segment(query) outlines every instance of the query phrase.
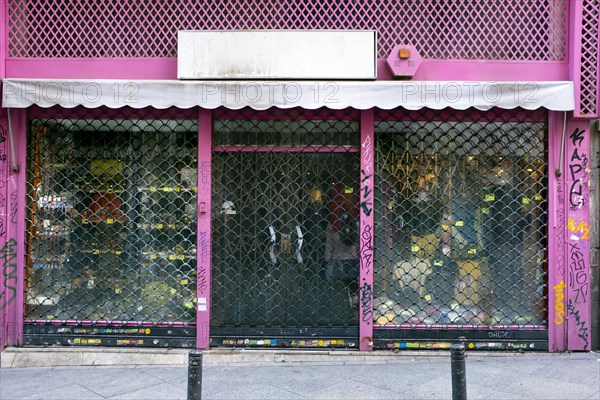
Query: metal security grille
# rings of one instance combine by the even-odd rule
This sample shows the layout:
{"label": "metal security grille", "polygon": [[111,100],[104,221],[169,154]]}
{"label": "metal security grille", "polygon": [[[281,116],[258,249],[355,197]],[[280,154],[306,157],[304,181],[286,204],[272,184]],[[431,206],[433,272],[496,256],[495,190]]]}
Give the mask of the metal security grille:
{"label": "metal security grille", "polygon": [[375,134],[376,141],[375,274],[375,327],[432,329],[463,328],[512,328],[547,325],[546,194],[547,176],[545,123],[521,112],[513,114],[446,112],[442,114],[379,111],[376,117]]}
{"label": "metal security grille", "polygon": [[176,57],[177,30],[256,29],[377,29],[379,40],[378,47],[379,57],[387,57],[395,44],[404,43],[415,45],[424,58],[437,59],[529,60],[566,61],[568,2],[551,0],[496,0],[440,1],[436,0],[374,1],[367,0],[347,1],[288,0],[192,1],[109,0],[105,1],[9,0],[8,5],[8,53],[10,57],[44,58],[161,57]]}
{"label": "metal security grille", "polygon": [[[359,126],[353,115],[342,115],[323,112],[299,114],[293,109],[275,117],[256,113],[218,115],[214,127],[213,168],[213,284],[212,327],[242,327],[237,335],[248,335],[250,331],[242,328],[267,327],[344,327],[357,325],[359,161]],[[308,338],[315,337],[315,331],[305,331]],[[285,336],[283,328],[275,336]]]}
{"label": "metal security grille", "polygon": [[94,323],[113,323],[126,321],[151,325],[174,322],[189,324],[195,320],[197,169],[197,124],[195,120],[178,119],[174,110],[163,110],[158,117],[144,118],[131,113],[102,119],[85,116],[75,116],[32,119],[29,124],[28,151],[28,203],[26,263],[26,320],[30,323],[45,323],[75,325],[86,321]]}

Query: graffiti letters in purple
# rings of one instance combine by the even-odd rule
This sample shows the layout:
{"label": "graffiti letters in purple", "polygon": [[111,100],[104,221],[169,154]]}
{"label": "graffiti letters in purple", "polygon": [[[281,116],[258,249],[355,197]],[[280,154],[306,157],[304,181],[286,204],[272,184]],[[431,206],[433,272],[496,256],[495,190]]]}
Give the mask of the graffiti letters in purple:
{"label": "graffiti letters in purple", "polygon": [[373,203],[372,198],[373,192],[372,183],[373,172],[371,168],[374,159],[373,154],[372,141],[370,136],[363,141],[361,146],[362,150],[361,155],[362,159],[361,164],[362,164],[361,175],[361,208],[365,215],[370,216],[372,212],[372,207]]}
{"label": "graffiti letters in purple", "polygon": [[584,135],[585,131],[577,128],[570,136],[574,147],[570,157],[568,169],[569,169],[570,178],[572,182],[570,187],[569,198],[570,207],[574,210],[580,209],[585,204],[584,181],[589,162],[587,155],[580,150],[580,146],[584,139]]}
{"label": "graffiti letters in purple", "polygon": [[16,299],[17,289],[17,264],[14,262],[17,257],[17,242],[14,238],[10,238],[0,250],[0,266],[2,271],[3,289],[0,295],[0,310],[4,309]]}
{"label": "graffiti letters in purple", "polygon": [[16,225],[17,223],[18,201],[17,194],[13,192],[10,196],[10,222],[12,225]]}
{"label": "graffiti letters in purple", "polygon": [[[565,238],[566,234],[564,229],[556,229],[557,261],[557,272],[559,276],[563,277],[565,273],[565,259],[564,248]],[[560,227],[564,226],[565,216],[565,210],[559,206],[557,210],[557,222]]]}
{"label": "graffiti letters in purple", "polygon": [[200,261],[200,267],[198,273],[198,282],[197,284],[200,294],[202,294],[206,291],[208,287],[207,276],[207,270],[209,263],[209,255],[210,253],[208,239],[208,233],[204,231],[199,232],[199,239]]}
{"label": "graffiti letters in purple", "polygon": [[574,303],[578,304],[587,302],[589,291],[589,287],[588,272],[586,266],[585,256],[579,247],[578,243],[569,243],[569,285],[575,295]]}
{"label": "graffiti letters in purple", "polygon": [[372,226],[367,224],[363,228],[361,233],[360,256],[360,262],[361,268],[366,272],[364,273],[369,274],[372,266],[373,260],[373,239]]}
{"label": "graffiti letters in purple", "polygon": [[210,162],[206,161],[199,161],[199,182],[198,186],[200,195],[204,195],[206,196],[210,194],[211,174],[211,166]]}

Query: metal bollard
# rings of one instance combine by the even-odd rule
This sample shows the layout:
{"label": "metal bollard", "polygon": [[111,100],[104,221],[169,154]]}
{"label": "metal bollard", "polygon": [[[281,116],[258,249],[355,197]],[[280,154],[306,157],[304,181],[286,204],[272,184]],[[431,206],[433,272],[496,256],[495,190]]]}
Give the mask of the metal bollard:
{"label": "metal bollard", "polygon": [[466,383],[465,354],[465,346],[462,344],[453,344],[451,347],[451,362],[452,384],[452,400],[467,400]]}
{"label": "metal bollard", "polygon": [[188,358],[188,389],[187,400],[201,400],[202,396],[202,361],[203,355],[202,351],[194,350],[189,353]]}

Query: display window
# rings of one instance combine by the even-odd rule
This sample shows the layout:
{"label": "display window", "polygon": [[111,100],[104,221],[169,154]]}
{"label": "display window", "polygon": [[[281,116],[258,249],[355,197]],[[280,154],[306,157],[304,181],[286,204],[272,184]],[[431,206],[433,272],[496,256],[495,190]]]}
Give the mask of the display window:
{"label": "display window", "polygon": [[529,326],[544,329],[547,325],[547,182],[546,125],[523,113],[508,117],[491,113],[484,115],[453,112],[441,118],[423,113],[402,114],[381,111],[375,125],[376,159],[376,207],[375,280],[374,323],[379,328],[520,328]]}
{"label": "display window", "polygon": [[196,296],[197,166],[198,136],[196,119],[146,119],[121,117],[112,119],[96,118],[33,119],[29,121],[27,199],[29,207],[26,230],[26,324],[75,325],[89,323],[143,323],[149,326],[170,323],[192,324],[195,320]]}

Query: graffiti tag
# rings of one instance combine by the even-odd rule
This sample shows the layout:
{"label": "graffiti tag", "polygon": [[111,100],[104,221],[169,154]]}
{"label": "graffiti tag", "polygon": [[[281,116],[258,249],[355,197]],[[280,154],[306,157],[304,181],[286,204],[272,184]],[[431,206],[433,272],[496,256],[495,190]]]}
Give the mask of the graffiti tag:
{"label": "graffiti tag", "polygon": [[372,225],[365,225],[362,231],[361,235],[360,258],[361,269],[365,270],[367,274],[370,273],[370,269],[372,265],[373,260],[372,229]]}
{"label": "graffiti tag", "polygon": [[373,305],[373,296],[372,285],[365,282],[360,288],[360,294],[362,313],[362,321],[370,325],[373,317],[372,303]]}
{"label": "graffiti tag", "polygon": [[575,303],[586,303],[586,299],[589,292],[588,276],[584,254],[580,250],[579,246],[575,243],[569,243],[569,251],[570,255],[569,260],[569,285],[573,290],[575,294]]}
{"label": "graffiti tag", "polygon": [[569,313],[574,319],[576,323],[576,326],[578,330],[578,337],[584,341],[584,346],[583,350],[587,350],[589,345],[589,336],[588,327],[586,327],[586,321],[582,321],[580,315],[579,310],[576,310],[571,300],[569,300],[567,307]]}
{"label": "graffiti tag", "polygon": [[566,286],[563,279],[559,284],[553,287],[555,296],[555,303],[554,307],[556,314],[553,322],[557,325],[561,325],[564,321],[565,310],[564,301],[564,289]]}
{"label": "graffiti tag", "polygon": [[17,243],[15,239],[11,237],[0,250],[0,263],[1,265],[4,288],[0,295],[0,310],[4,309],[16,299],[17,289],[17,266],[14,260],[16,259],[17,255],[16,249]]}
{"label": "graffiti tag", "polygon": [[571,232],[575,233],[580,232],[578,233],[583,233],[583,235],[579,237],[576,238],[578,239],[585,240],[589,240],[589,235],[590,231],[589,226],[585,221],[580,221],[576,224],[575,225],[575,220],[572,218],[568,218],[567,229],[571,230]]}

